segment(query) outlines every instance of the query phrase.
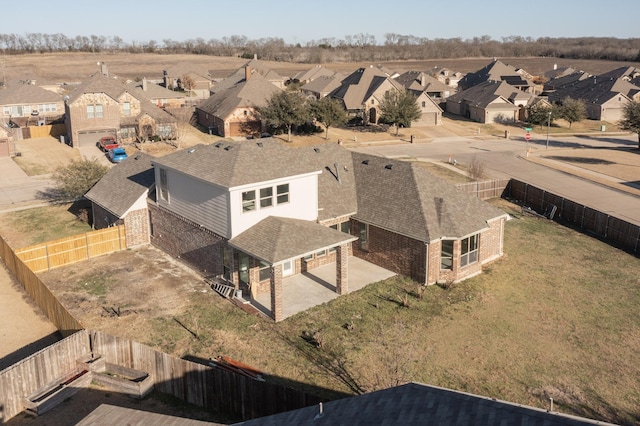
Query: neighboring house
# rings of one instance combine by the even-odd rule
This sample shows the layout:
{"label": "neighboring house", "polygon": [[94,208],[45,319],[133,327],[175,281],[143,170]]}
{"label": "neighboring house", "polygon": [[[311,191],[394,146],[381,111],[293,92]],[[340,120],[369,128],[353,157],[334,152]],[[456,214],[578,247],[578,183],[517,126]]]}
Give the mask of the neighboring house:
{"label": "neighboring house", "polygon": [[170,90],[157,84],[151,83],[144,77],[142,80],[129,82],[127,85],[127,89],[132,93],[148,99],[155,105],[162,108],[179,108],[184,106],[187,95],[183,92]]}
{"label": "neighboring house", "polygon": [[248,62],[236,72],[242,74],[247,67],[257,72],[268,81],[277,87],[281,89],[285,89],[285,83],[286,79],[276,72],[270,68],[269,68],[267,64],[259,60],[254,55],[254,58]]}
{"label": "neighboring house", "polygon": [[360,68],[343,79],[339,87],[332,91],[328,96],[340,100],[350,116],[357,116],[364,117],[368,123],[378,123],[380,116],[380,112],[379,105],[387,91],[393,90],[400,91],[404,89],[401,85],[394,80],[390,78],[382,71],[376,67],[371,66],[366,68]]}
{"label": "neighboring house", "polygon": [[[30,137],[29,128],[44,126],[48,126],[46,133],[55,136],[64,135],[62,121],[64,114],[64,104],[63,97],[59,94],[42,88],[36,85],[34,80],[20,81],[15,80],[10,82],[0,90],[0,122],[10,123],[13,127],[27,130],[18,132],[18,139]],[[53,123],[61,123],[54,128]]]}
{"label": "neighboring house", "polygon": [[417,92],[411,91],[416,97],[416,101],[420,107],[421,117],[415,123],[419,125],[442,125],[442,115],[443,111],[435,99],[430,96],[425,92]]}
{"label": "neighboring house", "polygon": [[213,145],[200,145],[153,160],[156,185],[156,202],[149,205],[153,244],[188,263],[203,274],[222,277],[251,296],[271,292],[271,316],[277,321],[282,319],[283,277],[336,262],[336,293],[348,293],[348,256],[352,254],[423,284],[458,281],[481,273],[483,265],[501,256],[505,213],[459,190],[411,163],[351,152],[335,144],[291,149],[269,137],[258,141],[220,142]]}
{"label": "neighboring house", "polygon": [[466,117],[470,119],[481,123],[504,122],[513,122],[517,120],[519,116],[519,107],[509,100],[509,97],[516,99],[520,93],[524,93],[504,82],[494,81],[488,81],[476,85],[466,90],[460,92],[450,97],[446,101],[446,110],[450,113]]}
{"label": "neighboring house", "polygon": [[435,67],[433,71],[433,76],[441,82],[453,88],[457,88],[459,82],[464,76],[464,74],[460,72],[450,70],[446,68],[441,68]]}
{"label": "neighboring house", "polygon": [[6,123],[0,120],[0,158],[5,157],[11,157],[15,155],[15,150],[12,130],[8,127],[8,123]]}
{"label": "neighboring house", "polygon": [[415,93],[425,92],[426,94],[437,102],[442,102],[454,92],[451,87],[441,82],[435,78],[423,72],[417,71],[407,71],[393,79],[407,89]]}
{"label": "neighboring house", "polygon": [[392,79],[393,79],[397,78],[400,74],[398,72],[394,71],[387,67],[381,64],[379,64],[378,63],[377,68],[381,71],[388,77]]}
{"label": "neighboring house", "polygon": [[[209,71],[200,65],[187,63],[180,63],[163,70],[163,84],[165,88],[175,91],[191,92],[191,96],[187,96],[187,100],[199,100],[206,99],[209,95],[210,90],[213,84],[213,79]],[[188,91],[183,81],[186,75],[193,82],[193,86]]]}
{"label": "neighboring house", "polygon": [[344,76],[340,74],[337,74],[331,77],[323,76],[316,78],[312,81],[302,86],[299,91],[309,98],[314,98],[318,100],[330,94],[331,92],[339,87]]}
{"label": "neighboring house", "polygon": [[630,81],[634,73],[634,68],[623,67],[600,75],[582,79],[558,88],[548,95],[549,102],[561,104],[565,98],[569,98],[584,101],[587,112],[587,118],[601,121],[616,122],[622,119],[624,106],[632,100],[640,100],[640,87],[635,85]]}
{"label": "neighboring house", "polygon": [[557,90],[567,87],[572,86],[581,81],[587,79],[591,77],[591,75],[583,71],[575,71],[568,74],[561,75],[552,79],[551,79],[544,84],[543,95],[548,95]]}
{"label": "neighboring house", "polygon": [[244,78],[238,79],[234,76],[231,84],[225,81],[221,82],[223,89],[217,88],[216,92],[196,107],[196,116],[199,124],[209,129],[211,133],[226,137],[245,136],[259,134],[265,130],[265,126],[257,115],[256,107],[265,106],[273,94],[282,90],[268,81],[259,73],[254,71],[247,65],[244,69]]}
{"label": "neighboring house", "polygon": [[147,199],[155,181],[151,157],[143,153],[137,153],[126,160],[111,168],[106,175],[89,190],[84,196],[92,202],[92,226],[96,229],[101,229],[116,225],[125,225],[127,248],[150,243],[150,226]]}
{"label": "neighboring house", "polygon": [[352,425],[356,426],[381,425],[456,425],[491,426],[499,425],[520,426],[538,425],[551,426],[582,426],[606,423],[581,417],[568,415],[482,396],[414,382],[410,382],[390,388],[328,402],[321,404],[237,423],[234,426],[299,426]]}
{"label": "neighboring house", "polygon": [[65,106],[65,121],[68,137],[73,147],[93,145],[103,136],[110,135],[116,137],[118,141],[127,142],[138,140],[148,140],[155,137],[163,139],[170,139],[176,136],[177,123],[175,118],[144,97],[138,92],[130,91],[124,83],[98,72],[82,83],[69,93]]}
{"label": "neighboring house", "polygon": [[331,78],[340,73],[334,71],[320,65],[318,65],[310,69],[297,73],[290,81],[294,83],[299,83],[306,84],[311,82],[321,77],[327,78]]}
{"label": "neighboring house", "polygon": [[466,74],[458,83],[459,90],[466,90],[481,83],[492,81],[505,81],[511,85],[524,92],[531,93],[535,93],[536,84],[526,78],[527,74],[522,71],[517,69],[513,66],[507,65],[498,60],[495,60],[483,68],[475,72]]}

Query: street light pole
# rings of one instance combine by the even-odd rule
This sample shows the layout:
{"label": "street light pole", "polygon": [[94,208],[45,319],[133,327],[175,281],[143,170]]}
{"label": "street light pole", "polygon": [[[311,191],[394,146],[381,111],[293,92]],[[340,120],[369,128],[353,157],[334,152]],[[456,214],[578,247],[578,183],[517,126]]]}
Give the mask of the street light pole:
{"label": "street light pole", "polygon": [[550,110],[548,113],[547,134],[546,141],[546,149],[548,149],[549,145],[549,136],[550,120],[552,112]]}

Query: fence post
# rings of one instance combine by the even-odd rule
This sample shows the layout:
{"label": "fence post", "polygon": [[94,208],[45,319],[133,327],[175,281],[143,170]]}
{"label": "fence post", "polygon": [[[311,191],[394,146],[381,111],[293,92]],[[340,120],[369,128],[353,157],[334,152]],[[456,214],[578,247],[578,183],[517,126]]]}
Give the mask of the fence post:
{"label": "fence post", "polygon": [[608,236],[608,227],[609,223],[610,215],[607,215],[606,224],[605,223],[604,237],[607,238]]}
{"label": "fence post", "polygon": [[86,247],[87,259],[90,259],[89,243],[88,238],[88,233],[85,233],[85,241]]}
{"label": "fence post", "polygon": [[638,246],[639,241],[640,243],[640,227],[638,227],[638,234],[636,240],[635,246],[634,248],[634,252],[637,252]]}
{"label": "fence post", "polygon": [[584,219],[586,207],[587,206],[583,205],[583,211],[581,219],[581,228],[584,228]]}
{"label": "fence post", "polygon": [[48,250],[48,245],[49,244],[45,245],[45,251],[47,263],[47,271],[50,271],[50,260]]}

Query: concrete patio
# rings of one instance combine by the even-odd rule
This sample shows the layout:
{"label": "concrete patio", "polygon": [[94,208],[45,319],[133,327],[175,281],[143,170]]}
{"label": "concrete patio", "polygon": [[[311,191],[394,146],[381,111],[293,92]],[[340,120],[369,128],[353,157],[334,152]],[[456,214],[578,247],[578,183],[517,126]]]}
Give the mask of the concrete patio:
{"label": "concrete patio", "polygon": [[[287,318],[298,313],[329,301],[340,296],[335,292],[336,286],[336,266],[334,262],[308,272],[291,276],[283,279],[283,317]],[[369,284],[389,278],[397,274],[351,255],[348,259],[349,270],[348,275],[348,285],[349,293],[358,290]],[[251,304],[270,317],[271,296],[268,292],[253,300]]]}

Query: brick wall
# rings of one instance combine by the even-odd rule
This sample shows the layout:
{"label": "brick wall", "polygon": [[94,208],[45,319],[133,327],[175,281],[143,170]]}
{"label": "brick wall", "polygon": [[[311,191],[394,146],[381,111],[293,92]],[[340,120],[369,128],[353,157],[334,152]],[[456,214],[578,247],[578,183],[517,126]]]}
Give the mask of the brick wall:
{"label": "brick wall", "polygon": [[217,235],[154,205],[149,206],[151,230],[151,243],[171,255],[181,260],[197,271],[207,276],[212,275],[222,274],[223,270],[222,263],[222,248],[226,241],[221,237]]}
{"label": "brick wall", "polygon": [[503,255],[503,238],[505,219],[501,217],[499,220],[491,221],[489,224],[491,229],[481,234],[480,243],[480,259],[483,265],[484,264],[492,261]]}
{"label": "brick wall", "polygon": [[133,247],[150,243],[150,226],[148,209],[145,208],[128,213],[124,219],[126,236],[127,247]]}
{"label": "brick wall", "polygon": [[[407,276],[420,283],[426,283],[426,271],[427,261],[426,244],[417,240],[404,236],[370,225],[368,239],[368,250],[364,251],[360,249],[358,240],[352,244],[353,254],[358,257],[399,274]],[[352,233],[359,236],[359,228],[365,224],[357,222],[352,223]]]}

